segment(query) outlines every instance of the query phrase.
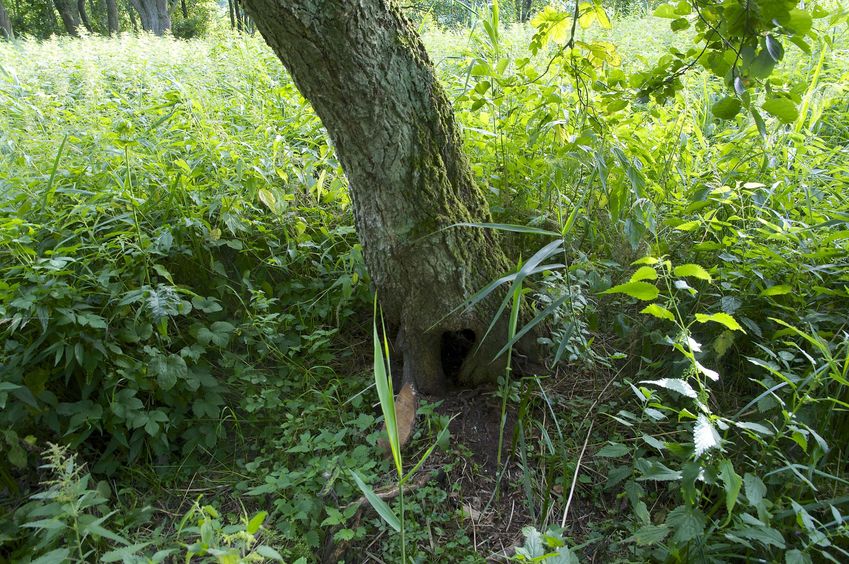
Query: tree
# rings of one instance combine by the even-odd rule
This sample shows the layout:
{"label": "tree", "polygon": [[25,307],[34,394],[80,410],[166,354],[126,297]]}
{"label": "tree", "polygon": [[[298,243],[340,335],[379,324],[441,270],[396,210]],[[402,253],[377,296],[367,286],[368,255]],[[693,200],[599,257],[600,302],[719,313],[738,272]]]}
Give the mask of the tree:
{"label": "tree", "polygon": [[3,0],[0,0],[0,36],[8,40],[13,39],[14,37],[11,20],[5,7]]}
{"label": "tree", "polygon": [[171,21],[170,12],[167,0],[130,0],[132,5],[138,13],[140,17],[142,29],[160,36],[171,29]]}
{"label": "tree", "polygon": [[58,11],[67,33],[73,36],[79,36],[80,16],[75,0],[53,0],[57,11]]}
{"label": "tree", "polygon": [[107,34],[112,35],[119,33],[119,17],[117,4],[117,0],[106,0],[107,24]]}
{"label": "tree", "polygon": [[403,356],[404,377],[426,393],[440,393],[446,384],[443,357],[450,352],[467,353],[457,376],[464,383],[491,381],[503,370],[503,360],[492,360],[505,341],[506,323],[500,320],[479,347],[497,308],[490,300],[451,315],[474,292],[505,273],[511,266],[492,231],[455,225],[491,220],[487,202],[474,180],[448,98],[438,82],[420,38],[396,6],[386,0],[244,0],[245,8],[325,125],[347,176],[358,234],[364,248],[365,260],[389,324],[399,327],[398,347]]}
{"label": "tree", "polygon": [[85,7],[85,0],[77,0],[77,11],[80,17],[80,20],[88,32],[91,33],[93,29],[88,17]]}

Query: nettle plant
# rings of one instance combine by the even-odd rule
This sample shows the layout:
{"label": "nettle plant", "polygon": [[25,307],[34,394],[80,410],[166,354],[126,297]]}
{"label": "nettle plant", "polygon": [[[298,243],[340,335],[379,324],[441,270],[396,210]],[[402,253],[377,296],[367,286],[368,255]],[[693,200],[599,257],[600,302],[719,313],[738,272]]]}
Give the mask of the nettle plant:
{"label": "nettle plant", "polygon": [[[700,304],[700,286],[711,285],[714,277],[699,264],[674,265],[666,258],[644,257],[633,264],[638,267],[628,282],[605,290],[605,294],[624,294],[649,303],[640,312],[658,319],[668,329],[660,341],[680,355],[669,367],[670,376],[629,383],[642,409],[641,416],[622,409],[615,418],[635,432],[633,447],[609,442],[596,456],[616,458],[632,453],[633,465],[614,468],[607,485],[609,489],[624,481],[624,493],[634,513],[634,533],[628,540],[638,554],[667,562],[709,562],[744,556],[782,558],[787,562],[837,561],[849,555],[833,541],[846,535],[845,518],[837,508],[847,500],[836,493],[845,481],[829,472],[827,465],[829,445],[817,430],[822,424],[821,413],[832,414],[836,385],[846,382],[849,360],[846,356],[846,338],[834,345],[774,318],[778,339],[795,338],[813,350],[810,354],[793,341],[780,341],[786,348],[778,354],[759,344],[768,359],[747,358],[753,365],[767,369],[767,377],[752,380],[762,391],[731,416],[718,412],[717,390],[722,376],[710,366],[732,345],[728,333],[745,334],[745,330],[729,312],[688,313]],[[715,325],[722,331],[709,347],[696,340],[702,329]],[[810,361],[801,371],[791,369],[800,365],[787,362],[790,349]]]}

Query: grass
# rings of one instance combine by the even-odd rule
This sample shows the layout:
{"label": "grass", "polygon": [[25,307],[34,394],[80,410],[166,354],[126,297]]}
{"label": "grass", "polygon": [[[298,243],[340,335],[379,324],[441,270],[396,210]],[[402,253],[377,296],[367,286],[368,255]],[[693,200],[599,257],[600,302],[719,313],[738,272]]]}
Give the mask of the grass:
{"label": "grass", "polygon": [[[619,108],[608,90],[575,88],[565,66],[533,82],[521,64],[532,32],[518,27],[502,33],[498,44],[478,32],[424,29],[425,40],[456,106],[479,183],[489,196],[497,221],[564,233],[561,267],[522,280],[522,303],[547,314],[549,348],[566,365],[512,372],[499,388],[425,405],[407,460],[421,460],[437,437],[451,432],[450,447],[434,452],[418,473],[433,477],[404,494],[405,538],[399,547],[378,515],[359,512],[351,503],[393,472],[390,462],[375,456],[380,414],[372,370],[372,312],[368,283],[341,170],[316,118],[260,39],[224,35],[189,41],[130,36],[0,43],[0,318],[3,413],[0,417],[4,519],[0,531],[4,554],[86,558],[110,553],[117,559],[227,555],[299,561],[343,545],[364,558],[396,562],[407,549],[428,561],[480,561],[514,545],[530,555],[568,550],[588,559],[692,561],[698,555],[812,559],[845,556],[846,342],[847,227],[847,42],[845,25],[830,31],[833,45],[809,58],[794,52],[778,75],[807,77],[799,95],[809,110],[787,127],[770,119],[765,138],[746,116],[728,122],[711,115],[723,85],[698,70],[686,77],[686,87],[665,105],[629,99]],[[586,38],[614,41],[629,74],[676,40],[661,19],[627,18],[610,31],[586,30]],[[518,265],[548,242],[526,231],[505,236]],[[656,277],[664,284],[645,304],[633,297],[641,292]],[[480,62],[495,70],[505,60],[499,75],[466,72]],[[548,52],[527,63],[542,72]],[[60,438],[71,450],[47,446]],[[616,79],[608,67],[597,80]]]}

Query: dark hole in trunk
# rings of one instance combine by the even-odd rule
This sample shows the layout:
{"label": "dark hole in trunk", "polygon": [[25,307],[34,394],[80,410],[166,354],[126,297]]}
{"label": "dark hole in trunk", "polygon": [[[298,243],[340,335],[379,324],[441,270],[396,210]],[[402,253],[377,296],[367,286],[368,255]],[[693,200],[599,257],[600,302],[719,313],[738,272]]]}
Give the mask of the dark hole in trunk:
{"label": "dark hole in trunk", "polygon": [[441,343],[441,363],[446,380],[452,384],[457,384],[459,374],[464,361],[466,357],[471,351],[476,341],[476,337],[475,332],[470,329],[465,329],[457,331],[447,331],[442,334]]}

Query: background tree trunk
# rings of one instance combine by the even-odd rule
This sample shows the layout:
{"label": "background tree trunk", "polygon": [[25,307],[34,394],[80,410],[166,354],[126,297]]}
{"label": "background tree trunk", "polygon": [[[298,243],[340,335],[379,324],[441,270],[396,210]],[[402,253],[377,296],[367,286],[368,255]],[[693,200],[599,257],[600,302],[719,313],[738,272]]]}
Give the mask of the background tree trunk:
{"label": "background tree trunk", "polygon": [[117,0],[106,0],[107,22],[107,31],[109,35],[116,35],[119,31],[119,17],[117,4]]}
{"label": "background tree trunk", "polygon": [[78,38],[79,34],[78,30],[80,23],[80,18],[77,6],[75,0],[54,0],[54,4],[61,18],[67,33]]}
{"label": "background tree trunk", "polygon": [[8,13],[2,0],[0,0],[0,37],[9,40],[14,39],[12,24]]}
{"label": "background tree trunk", "polygon": [[93,29],[87,15],[85,4],[85,0],[77,0],[77,9],[80,16],[80,20],[88,32],[91,33]]}
{"label": "background tree trunk", "polygon": [[171,28],[170,11],[166,0],[129,0],[140,16],[141,25],[143,30],[151,32],[159,36],[161,36]]}
{"label": "background tree trunk", "polygon": [[522,22],[527,22],[530,18],[530,13],[533,2],[533,0],[515,0],[515,6],[517,21]]}
{"label": "background tree trunk", "polygon": [[187,7],[186,0],[180,0],[180,3],[182,15],[184,19],[188,19],[188,11]]}
{"label": "background tree trunk", "polygon": [[231,30],[236,28],[235,27],[235,23],[234,4],[234,0],[228,0],[229,17],[230,17]]}
{"label": "background tree trunk", "polygon": [[425,393],[438,393],[444,390],[448,352],[466,352],[456,378],[466,384],[494,380],[503,368],[503,358],[493,362],[493,355],[505,343],[506,325],[503,320],[478,349],[476,344],[485,335],[496,308],[491,299],[472,310],[449,316],[450,312],[475,292],[511,268],[494,235],[485,229],[448,227],[461,222],[489,222],[488,203],[476,185],[465,154],[449,100],[437,80],[421,40],[396,6],[385,0],[244,0],[245,7],[263,36],[284,63],[302,94],[310,101],[328,131],[348,179],[358,234],[364,248],[365,260],[388,321],[400,328],[399,345],[404,358],[404,378],[412,378]]}

